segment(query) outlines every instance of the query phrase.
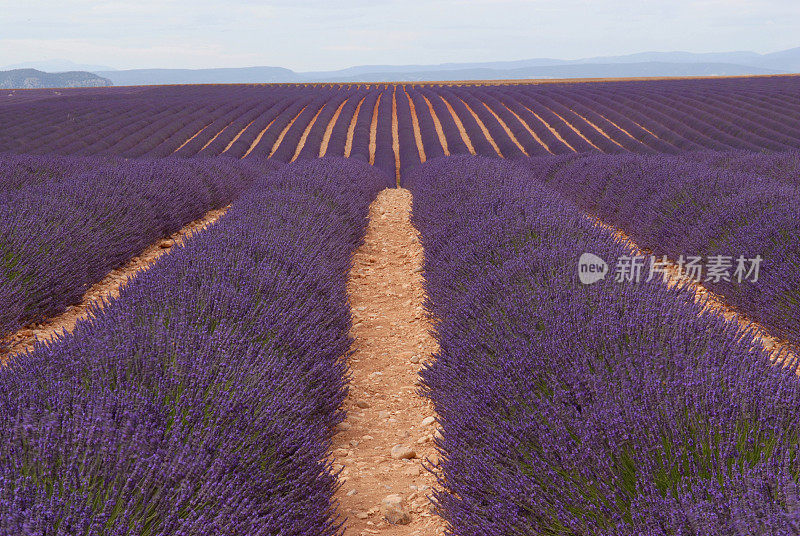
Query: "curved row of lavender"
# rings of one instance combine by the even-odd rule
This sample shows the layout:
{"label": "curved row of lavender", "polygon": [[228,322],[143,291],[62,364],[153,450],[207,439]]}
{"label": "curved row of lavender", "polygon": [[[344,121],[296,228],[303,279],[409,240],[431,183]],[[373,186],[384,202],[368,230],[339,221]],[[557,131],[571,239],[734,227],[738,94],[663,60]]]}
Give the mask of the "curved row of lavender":
{"label": "curved row of lavender", "polygon": [[434,362],[423,370],[424,390],[434,403],[444,434],[439,444],[443,491],[436,496],[441,513],[459,536],[525,534],[662,535],[687,534],[794,534],[800,531],[800,506],[796,481],[800,472],[799,426],[800,388],[796,362],[784,369],[772,365],[751,335],[702,310],[688,291],[657,283],[617,284],[610,278],[588,286],[578,281],[578,258],[586,251],[607,259],[633,254],[554,191],[526,178],[526,168],[506,161],[476,157],[453,157],[431,161],[404,178],[414,194],[413,221],[421,233],[429,310],[438,320],[435,334],[441,347]]}
{"label": "curved row of lavender", "polygon": [[0,534],[53,535],[95,534],[334,535],[339,527],[331,500],[336,483],[326,456],[333,426],[344,418],[340,406],[346,391],[346,357],[350,347],[350,316],[345,284],[353,252],[364,236],[370,200],[391,181],[367,165],[352,161],[323,159],[293,164],[257,180],[220,221],[162,259],[131,283],[90,322],[80,323],[73,334],[18,357],[0,372]]}
{"label": "curved row of lavender", "polygon": [[257,171],[275,164],[245,164],[229,159],[218,159],[201,162],[181,159],[133,160],[19,155],[0,157],[0,304],[0,339],[23,326],[63,312],[65,308],[78,302],[90,286],[158,240],[169,235],[209,211],[226,205],[248,185]]}
{"label": "curved row of lavender", "polygon": [[[481,155],[511,158],[574,153],[677,153],[714,150],[783,151],[800,148],[800,106],[796,98],[800,77],[482,85],[350,84],[315,86],[273,86],[243,85],[107,88],[88,91],[39,92],[18,92],[0,105],[0,151],[43,154],[120,155],[128,157],[197,156],[265,156],[274,151],[273,159],[291,160],[305,131],[309,130],[302,152],[304,159],[318,156],[324,135],[341,103],[327,156],[343,156],[350,123],[356,121],[351,157],[368,161],[371,119],[378,105],[375,162],[387,174],[394,169],[392,96],[397,102],[400,163],[403,168],[417,165],[416,141],[409,131],[410,106],[413,102],[425,153],[431,158],[445,152],[434,127],[436,120],[442,125],[449,154],[470,152],[459,131],[454,113],[468,134],[472,150]],[[283,142],[275,145],[283,132]]]}
{"label": "curved row of lavender", "polygon": [[[800,184],[787,179],[754,172],[754,163],[763,160],[763,167],[773,167],[775,161],[793,162],[797,153],[751,156],[742,171],[722,166],[709,166],[692,161],[692,157],[678,158],[659,156],[598,156],[532,160],[529,165],[532,176],[548,184],[576,203],[581,209],[626,232],[640,247],[676,261],[682,256],[727,257],[734,265],[728,272],[733,275],[736,259],[762,257],[758,278],[719,280],[703,275],[703,283],[752,320],[762,324],[773,334],[800,347]],[[724,153],[705,156],[725,162]]]}

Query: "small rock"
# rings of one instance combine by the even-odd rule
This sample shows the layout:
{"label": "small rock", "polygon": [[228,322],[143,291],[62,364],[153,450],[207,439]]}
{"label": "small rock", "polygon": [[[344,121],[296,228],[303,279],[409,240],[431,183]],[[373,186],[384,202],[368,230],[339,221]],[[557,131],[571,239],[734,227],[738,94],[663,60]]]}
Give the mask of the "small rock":
{"label": "small rock", "polygon": [[394,445],[391,450],[391,457],[395,459],[413,459],[417,457],[416,452],[411,448],[407,446],[401,445]]}
{"label": "small rock", "polygon": [[341,432],[342,431],[346,431],[351,429],[351,425],[349,423],[345,422],[341,422],[336,425],[336,430]]}
{"label": "small rock", "polygon": [[365,435],[361,437],[363,438],[361,439],[366,440],[372,440],[374,439],[373,436],[369,435]]}
{"label": "small rock", "polygon": [[356,489],[351,489],[353,490],[348,491],[346,495],[349,497],[351,497],[357,494],[358,493]]}
{"label": "small rock", "polygon": [[411,272],[416,273],[422,273],[424,271],[423,267],[419,267],[417,268],[416,268]]}
{"label": "small rock", "polygon": [[434,433],[434,437],[437,441],[441,441],[443,438],[443,436],[440,430],[437,429]]}
{"label": "small rock", "polygon": [[368,518],[368,514],[365,512],[359,512],[354,515],[359,519],[366,519]]}
{"label": "small rock", "polygon": [[360,307],[356,307],[357,312],[358,311],[362,311],[362,312],[366,310],[367,309],[366,306],[358,306]]}
{"label": "small rock", "polygon": [[404,525],[410,523],[411,519],[410,515],[406,510],[403,499],[400,495],[393,494],[385,497],[382,502],[380,511],[386,520],[392,524],[399,524]]}
{"label": "small rock", "polygon": [[334,456],[339,457],[344,457],[348,456],[349,452],[345,449],[343,448],[338,448],[333,451]]}
{"label": "small rock", "polygon": [[420,361],[420,357],[419,355],[415,355],[410,358],[410,362],[416,364],[418,364]]}
{"label": "small rock", "polygon": [[370,405],[367,401],[363,400],[359,400],[354,404],[358,407],[362,409],[365,409],[370,407]]}
{"label": "small rock", "polygon": [[173,244],[174,243],[170,240],[165,240],[167,239],[160,241],[159,246],[160,248],[165,249],[170,248]]}
{"label": "small rock", "polygon": [[421,421],[421,426],[428,426],[434,423],[435,423],[435,419],[433,416],[429,416],[425,418]]}
{"label": "small rock", "polygon": [[420,473],[420,469],[418,465],[412,465],[410,466],[405,468],[403,472],[405,475],[410,476],[419,476],[421,472]]}

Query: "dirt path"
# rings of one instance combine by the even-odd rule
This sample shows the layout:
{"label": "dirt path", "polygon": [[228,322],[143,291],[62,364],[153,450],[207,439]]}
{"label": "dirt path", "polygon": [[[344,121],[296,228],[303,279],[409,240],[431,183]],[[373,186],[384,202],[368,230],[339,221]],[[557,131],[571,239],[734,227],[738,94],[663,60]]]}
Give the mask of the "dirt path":
{"label": "dirt path", "polygon": [[223,154],[228,151],[231,147],[248,129],[255,121],[255,118],[249,123],[241,130],[237,133],[231,141],[227,144],[225,148],[220,154]]}
{"label": "dirt path", "polygon": [[523,105],[526,109],[542,123],[555,137],[571,150],[574,152],[577,152],[575,148],[560,135],[557,130],[548,123],[540,116],[530,108],[527,106]]}
{"label": "dirt path", "polygon": [[202,148],[197,152],[199,153],[203,151],[212,143],[223,133],[227,130],[227,129],[235,120],[235,119],[230,122],[221,130],[214,135],[210,140],[206,142]]}
{"label": "dirt path", "polygon": [[587,118],[579,114],[575,110],[571,110],[575,115],[586,122],[589,126],[593,128],[598,132],[604,137],[621,148],[627,151],[627,149],[615,140],[598,125],[594,123]]}
{"label": "dirt path", "polygon": [[[770,355],[774,362],[780,362],[793,354],[792,345],[771,335],[766,327],[751,320],[726,302],[724,297],[708,289],[700,283],[689,281],[689,288],[693,290],[695,295],[695,302],[705,302],[705,309],[722,317],[728,322],[736,322],[740,330],[754,329],[755,338]],[[650,251],[641,249],[630,236],[620,229],[607,224],[593,216],[586,216],[591,220],[612,234],[619,240],[630,246],[634,251],[636,255],[649,256],[654,254]],[[680,278],[678,266],[670,262],[662,278],[669,287],[685,283],[684,279]]]}
{"label": "dirt path", "polygon": [[486,126],[477,114],[464,100],[459,98],[459,99],[467,110],[472,116],[478,125],[486,139],[488,141],[499,157],[504,158],[504,156],[501,151],[499,147],[494,140]]}
{"label": "dirt path", "polygon": [[424,95],[420,94],[425,101],[429,110],[435,129],[444,153],[446,156],[450,156],[449,148],[446,137],[443,130],[443,127],[439,118],[435,111],[433,106],[429,99]]}
{"label": "dirt path", "polygon": [[328,124],[324,133],[320,148],[318,155],[320,158],[325,156],[333,130],[337,122],[343,108],[350,99],[346,97],[338,107]]}
{"label": "dirt path", "polygon": [[418,153],[421,163],[425,163],[427,159],[421,134],[421,131],[415,105],[411,97],[403,86],[403,90],[406,96],[409,106],[412,122],[412,127],[414,134],[415,141],[417,146]]}
{"label": "dirt path", "polygon": [[272,147],[268,157],[269,158],[273,156],[280,146],[287,133],[293,125],[297,119],[298,119],[308,106],[306,105],[296,114],[284,128],[280,133],[278,137]]}
{"label": "dirt path", "polygon": [[174,150],[172,154],[176,153],[185,146],[197,137],[209,127],[212,123],[208,123],[193,135],[184,142],[176,149]]}
{"label": "dirt path", "polygon": [[547,109],[560,120],[570,129],[574,132],[586,142],[594,148],[601,152],[604,152],[587,138],[578,128],[573,125],[563,117],[548,107]]}
{"label": "dirt path", "polygon": [[456,125],[463,142],[464,142],[470,154],[475,155],[476,152],[460,118],[452,106],[447,99],[442,96],[440,96],[452,117]]}
{"label": "dirt path", "polygon": [[362,105],[366,98],[366,96],[363,96],[357,105],[349,124],[345,145],[344,154],[345,157],[349,157],[352,151],[353,140],[354,138],[355,128],[360,111]]}
{"label": "dirt path", "polygon": [[516,137],[508,126],[498,114],[486,103],[482,101],[483,106],[491,113],[501,126],[514,144],[516,145],[525,156],[529,156],[526,150]]}
{"label": "dirt path", "polygon": [[519,115],[508,107],[505,103],[501,103],[519,122],[539,144],[546,149],[549,154],[554,154],[547,144],[540,138],[537,134]]}
{"label": "dirt path", "polygon": [[292,158],[291,158],[290,162],[294,162],[299,156],[304,147],[310,132],[317,120],[319,116],[325,108],[327,103],[319,109],[306,127],[298,143]]}
{"label": "dirt path", "polygon": [[[433,410],[429,401],[418,396],[418,371],[436,349],[436,344],[429,331],[431,327],[423,309],[422,250],[415,231],[409,221],[411,193],[403,189],[388,189],[381,192],[370,208],[370,221],[364,244],[356,253],[348,287],[354,321],[352,332],[355,353],[350,358],[351,379],[350,392],[344,406],[348,413],[347,420],[339,426],[332,448],[336,468],[343,468],[340,478],[343,484],[336,494],[340,514],[347,518],[345,536],[366,536],[372,534],[427,536],[441,534],[443,529],[442,519],[430,512],[429,495],[436,479],[422,466],[424,460],[436,458],[433,440],[436,429]],[[382,506],[384,499],[393,495],[390,500],[402,500],[406,519],[399,519]]]}
{"label": "dirt path", "polygon": [[369,161],[370,165],[374,165],[376,150],[377,129],[378,121],[378,113],[383,93],[380,93],[375,103],[372,113],[370,128],[369,146]]}
{"label": "dirt path", "polygon": [[191,235],[204,229],[221,218],[229,207],[209,211],[203,217],[188,224],[169,237],[149,246],[139,255],[133,258],[123,266],[110,272],[105,278],[90,287],[79,304],[69,307],[67,311],[42,323],[25,327],[10,337],[11,350],[4,354],[0,354],[0,367],[17,355],[33,348],[34,342],[48,340],[63,332],[71,332],[79,321],[89,318],[89,307],[93,304],[102,304],[102,301],[115,298],[119,295],[120,290],[129,280],[148,268],[162,256],[170,252],[172,248],[183,243]]}
{"label": "dirt path", "polygon": [[400,157],[399,140],[396,93],[397,86],[394,86],[392,96],[392,122],[391,126],[392,140],[392,149],[394,154],[395,160],[396,181],[395,185],[399,187],[400,185]]}

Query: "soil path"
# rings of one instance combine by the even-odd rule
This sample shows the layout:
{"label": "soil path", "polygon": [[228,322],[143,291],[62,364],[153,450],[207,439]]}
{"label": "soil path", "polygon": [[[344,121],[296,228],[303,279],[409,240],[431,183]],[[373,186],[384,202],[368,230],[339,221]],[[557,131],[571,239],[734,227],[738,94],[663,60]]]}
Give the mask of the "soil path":
{"label": "soil path", "polygon": [[79,304],[69,307],[67,311],[42,323],[33,324],[20,330],[8,339],[11,343],[10,350],[4,354],[0,353],[0,367],[10,359],[34,347],[35,342],[49,340],[64,332],[69,333],[74,329],[77,323],[90,317],[89,307],[94,304],[102,304],[104,300],[116,298],[119,294],[121,289],[129,280],[150,267],[162,256],[170,252],[172,248],[181,244],[190,236],[204,229],[221,218],[229,207],[209,211],[203,217],[188,224],[168,238],[163,239],[149,246],[139,255],[134,257],[123,266],[112,271],[104,278],[90,287]]}
{"label": "soil path", "polygon": [[396,94],[397,86],[394,86],[392,97],[392,121],[391,125],[392,141],[392,148],[395,159],[395,185],[399,187],[400,185],[400,169],[401,165],[400,160],[399,135],[398,126],[397,105]]}
{"label": "soil path", "polygon": [[178,148],[174,150],[172,154],[176,153],[185,146],[189,143],[196,138],[209,127],[212,123],[208,123],[198,131],[192,136],[182,143]]}
{"label": "soil path", "polygon": [[370,128],[369,146],[369,161],[370,165],[374,165],[375,160],[377,135],[378,115],[383,93],[380,93],[376,101],[372,112]]}
{"label": "soil path", "polygon": [[553,126],[546,122],[542,117],[527,106],[523,105],[526,109],[544,125],[557,139],[574,152],[577,152],[575,148],[564,139]]}
{"label": "soil path", "polygon": [[575,115],[584,121],[598,132],[604,137],[621,148],[627,151],[627,149],[614,139],[598,125],[594,123],[587,118],[578,113],[574,110],[571,110]]}
{"label": "soil path", "polygon": [[294,162],[298,158],[304,147],[310,132],[317,120],[319,116],[327,105],[323,105],[316,113],[309,123],[306,127],[299,140],[292,158],[291,158],[290,162]]}
{"label": "soil path", "polygon": [[[278,149],[282,143],[287,133],[291,128],[296,121],[302,114],[309,105],[305,105],[296,115],[284,128],[280,133],[278,137],[273,145],[269,154],[268,158],[272,157]],[[251,149],[255,148],[255,144]],[[270,125],[273,123],[271,121]]]}
{"label": "soil path", "polygon": [[357,105],[349,124],[345,145],[344,154],[345,157],[349,157],[352,151],[353,140],[354,138],[355,128],[362,105],[366,98],[366,96],[363,96]]}
{"label": "soil path", "polygon": [[443,127],[439,118],[435,111],[431,102],[425,95],[421,95],[425,102],[428,108],[438,137],[444,153],[446,156],[450,156],[449,148],[446,137],[443,130]]}
{"label": "soil path", "polygon": [[460,135],[470,154],[476,155],[476,152],[462,122],[460,118],[452,106],[447,99],[442,96],[440,98],[444,103],[452,117],[456,125]]}
{"label": "soil path", "polygon": [[519,141],[508,126],[498,114],[486,103],[482,102],[481,104],[491,113],[512,141],[519,149],[525,156],[530,156],[529,155],[524,147]]}
{"label": "soil path", "polygon": [[333,130],[337,122],[342,110],[345,105],[350,99],[346,97],[338,107],[333,116],[329,122],[324,133],[320,148],[318,155],[320,158],[326,156],[327,150],[332,133]]}
{"label": "soil path", "polygon": [[467,110],[472,116],[478,125],[483,134],[492,147],[500,158],[505,158],[486,126],[473,109],[465,102],[459,96],[459,99]]}
{"label": "soil path", "polygon": [[547,109],[566,125],[570,129],[587,143],[599,151],[604,152],[592,142],[576,127],[559,114],[549,108]]}
{"label": "soil path", "polygon": [[[443,520],[432,513],[429,498],[436,478],[422,466],[426,458],[434,462],[436,454],[433,440],[437,427],[431,402],[417,394],[419,370],[438,347],[430,332],[432,327],[423,308],[422,248],[410,221],[411,193],[404,189],[388,189],[381,192],[370,208],[370,221],[364,243],[355,254],[348,287],[354,321],[351,335],[355,338],[354,353],[350,359],[351,381],[349,394],[344,404],[348,416],[333,439],[332,451],[335,468],[343,468],[339,478],[343,484],[336,494],[340,514],[347,518],[345,536],[390,535],[437,535],[443,532]],[[384,499],[392,495],[400,495],[407,518],[404,523],[390,523],[381,509]]]}
{"label": "soil path", "polygon": [[255,121],[255,118],[249,123],[241,130],[237,133],[231,141],[227,144],[225,148],[220,154],[223,154],[228,151],[231,147],[248,129]]}
{"label": "soil path", "polygon": [[412,126],[419,157],[422,163],[426,163],[426,154],[424,149],[424,145],[422,140],[421,131],[415,105],[411,97],[405,89],[405,87],[403,88],[408,103],[412,121]]}
{"label": "soil path", "polygon": [[502,103],[506,110],[511,113],[536,141],[546,150],[551,154],[554,154],[547,144],[540,138],[537,134],[517,113],[512,110],[506,105]]}

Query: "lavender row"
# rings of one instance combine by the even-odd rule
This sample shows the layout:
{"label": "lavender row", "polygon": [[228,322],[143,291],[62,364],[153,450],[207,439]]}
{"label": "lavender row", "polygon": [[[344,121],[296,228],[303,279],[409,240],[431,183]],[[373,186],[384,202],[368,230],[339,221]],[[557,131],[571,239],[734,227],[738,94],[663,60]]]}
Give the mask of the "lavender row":
{"label": "lavender row", "polygon": [[[474,153],[511,158],[530,155],[595,152],[674,153],[709,150],[783,151],[800,147],[800,106],[795,99],[799,77],[753,79],[531,84],[449,85],[381,84],[376,85],[264,86],[252,85],[109,88],[86,91],[44,92],[24,98],[12,97],[0,107],[0,123],[8,126],[0,134],[0,151],[22,153],[95,154],[160,157],[179,151],[180,156],[246,155],[266,157],[275,149],[277,159],[292,160],[303,132],[310,127],[302,158],[319,154],[322,137],[335,109],[347,99],[333,132],[330,156],[344,154],[345,136],[361,100],[352,156],[367,160],[371,120],[380,94],[375,159],[384,172],[392,169],[393,157],[389,98],[400,92],[399,117],[405,118],[413,101],[424,142],[434,158],[441,150],[430,109],[443,127],[450,154]],[[414,141],[405,126],[399,149],[415,166]],[[295,120],[279,147],[274,144],[291,120]],[[457,123],[462,123],[469,143],[463,138]],[[507,133],[512,132],[522,150]]]}
{"label": "lavender row", "polygon": [[[532,176],[548,184],[575,202],[581,209],[626,232],[642,248],[677,261],[691,257],[716,258],[729,265],[720,278],[710,274],[700,274],[701,282],[720,295],[731,305],[782,338],[800,347],[800,206],[800,189],[796,183],[769,175],[698,163],[690,157],[640,156],[621,156],[565,157],[560,160],[531,161]],[[797,157],[789,156],[753,156],[736,159],[735,169],[750,161],[749,170],[757,167],[753,163],[763,160],[766,167],[794,162]],[[734,277],[740,258],[753,259],[762,258],[756,274],[746,278]],[[752,267],[750,261],[746,268],[749,273]]]}
{"label": "lavender row", "polygon": [[333,427],[344,418],[340,406],[346,392],[346,357],[351,344],[346,280],[351,258],[366,229],[369,202],[389,180],[362,163],[326,159],[294,163],[268,176],[258,178],[250,190],[237,200],[223,219],[162,259],[123,289],[121,295],[72,334],[17,358],[0,373],[0,533],[37,535],[108,534],[172,534],[338,535],[341,521],[335,517],[331,496],[337,484],[326,455]]}
{"label": "lavender row", "polygon": [[57,314],[79,301],[90,286],[158,240],[169,235],[209,211],[226,205],[247,186],[260,165],[253,166],[226,159],[193,162],[174,159],[125,161],[118,159],[30,156],[7,156],[0,159],[0,282],[0,339],[26,324],[40,321]]}
{"label": "lavender row", "polygon": [[431,161],[403,178],[414,194],[413,221],[422,234],[429,309],[438,320],[435,333],[441,350],[423,372],[424,390],[433,401],[444,433],[439,443],[442,492],[436,496],[439,510],[459,536],[529,534],[665,535],[678,534],[795,534],[800,528],[796,480],[800,472],[798,437],[800,390],[796,361],[783,368],[774,365],[750,334],[704,310],[684,288],[668,288],[658,281],[620,284],[609,278],[588,286],[578,282],[578,256],[587,251],[608,259],[633,253],[555,192],[527,178],[528,169],[505,161],[472,157],[455,157]]}

